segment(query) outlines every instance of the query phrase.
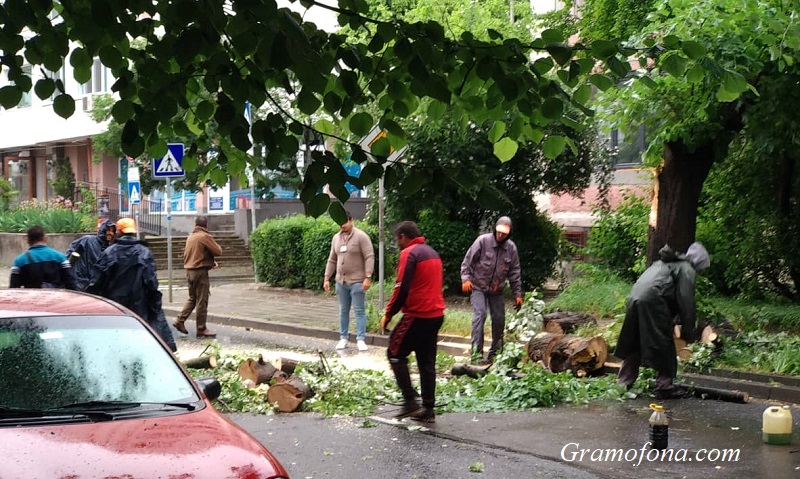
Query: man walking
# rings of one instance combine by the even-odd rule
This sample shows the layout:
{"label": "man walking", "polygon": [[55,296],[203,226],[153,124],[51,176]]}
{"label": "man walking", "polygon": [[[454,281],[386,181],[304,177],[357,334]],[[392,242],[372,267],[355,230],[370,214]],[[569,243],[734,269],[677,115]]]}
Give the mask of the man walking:
{"label": "man walking", "polygon": [[173,351],[178,350],[162,309],[162,295],[158,288],[158,282],[154,257],[146,243],[136,238],[136,222],[130,218],[121,218],[116,225],[116,229],[121,235],[114,244],[105,249],[93,269],[87,292],[100,295],[117,302],[131,310],[148,323],[162,338]]}
{"label": "man walking", "polygon": [[[431,423],[435,421],[435,400],[437,337],[444,320],[443,271],[442,262],[437,252],[426,243],[415,223],[405,220],[395,229],[395,239],[401,250],[399,259],[396,283],[393,293],[380,324],[384,331],[394,315],[401,310],[403,315],[391,334],[387,351],[387,356],[404,399],[404,404],[396,418],[409,417],[414,420]],[[416,356],[419,371],[422,406],[417,401],[418,394],[412,385],[408,365],[408,356],[412,351]]]}
{"label": "man walking", "polygon": [[207,229],[208,224],[205,216],[196,217],[194,231],[187,239],[184,251],[184,264],[188,285],[188,297],[184,306],[173,325],[180,333],[189,334],[184,323],[196,307],[196,338],[213,338],[217,335],[206,327],[207,313],[210,290],[210,283],[208,271],[219,266],[214,258],[222,254],[221,246],[217,243]]}
{"label": "man walking", "polygon": [[72,261],[77,287],[81,291],[85,291],[91,279],[92,269],[106,248],[110,245],[114,238],[116,231],[116,224],[110,220],[104,220],[98,226],[98,231],[96,235],[85,235],[73,241],[66,252],[67,258],[71,260],[74,252],[75,261]]}
{"label": "man walking", "polygon": [[349,333],[349,320],[351,304],[355,313],[357,347],[359,351],[367,351],[366,338],[366,322],[365,292],[369,289],[374,266],[374,251],[372,243],[368,235],[353,225],[353,219],[349,211],[347,215],[348,221],[341,225],[340,230],[332,239],[330,252],[324,275],[323,290],[330,293],[330,278],[335,274],[335,289],[339,302],[339,313],[340,339],[336,346],[337,350],[345,349],[348,343]]}
{"label": "man walking", "polygon": [[[466,253],[461,266],[462,292],[471,294],[470,301],[473,308],[473,314],[471,335],[472,359],[479,364],[490,364],[502,347],[505,324],[505,307],[503,297],[506,280],[510,284],[517,308],[522,306],[521,268],[517,247],[513,241],[509,239],[512,229],[511,219],[504,215],[497,220],[494,232],[480,235],[474,242]],[[486,359],[483,355],[484,341],[484,327],[488,309],[491,319],[491,344]]]}
{"label": "man walking", "polygon": [[678,317],[681,325],[681,337],[690,342],[695,339],[696,314],[695,299],[696,274],[711,265],[709,255],[701,243],[693,243],[684,255],[676,253],[667,244],[659,251],[660,259],[649,266],[633,286],[626,305],[626,313],[614,355],[623,359],[618,376],[618,382],[630,388],[638,377],[640,364],[656,369],[658,376],[656,382],[656,398],[661,400],[684,397],[685,390],[674,387],[673,381],[677,373],[677,363],[673,338],[674,318]]}
{"label": "man walking", "polygon": [[28,251],[16,257],[12,265],[10,273],[10,288],[61,288],[73,290],[77,289],[74,276],[73,270],[66,256],[46,245],[45,230],[40,226],[32,226],[27,232]]}

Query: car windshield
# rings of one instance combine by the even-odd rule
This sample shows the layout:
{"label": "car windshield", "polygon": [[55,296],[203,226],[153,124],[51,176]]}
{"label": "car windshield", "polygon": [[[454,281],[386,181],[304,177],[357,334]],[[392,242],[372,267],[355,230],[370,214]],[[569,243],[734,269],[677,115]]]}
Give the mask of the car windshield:
{"label": "car windshield", "polygon": [[54,316],[30,318],[0,318],[0,408],[49,409],[77,403],[118,401],[139,403],[192,402],[199,400],[189,380],[167,351],[136,318],[124,316]]}

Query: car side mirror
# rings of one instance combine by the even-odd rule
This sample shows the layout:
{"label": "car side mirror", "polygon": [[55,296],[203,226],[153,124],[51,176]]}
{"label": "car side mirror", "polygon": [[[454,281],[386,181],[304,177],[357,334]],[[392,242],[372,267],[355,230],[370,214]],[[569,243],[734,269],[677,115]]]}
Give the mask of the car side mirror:
{"label": "car side mirror", "polygon": [[214,400],[220,397],[221,391],[221,386],[220,382],[216,379],[212,377],[205,377],[196,379],[197,384],[209,400]]}

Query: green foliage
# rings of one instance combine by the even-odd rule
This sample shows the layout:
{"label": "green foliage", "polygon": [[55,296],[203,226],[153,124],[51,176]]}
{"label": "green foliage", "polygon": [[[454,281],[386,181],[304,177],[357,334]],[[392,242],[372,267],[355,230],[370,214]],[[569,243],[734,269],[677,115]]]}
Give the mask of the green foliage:
{"label": "green foliage", "polygon": [[588,264],[582,264],[575,267],[582,274],[574,280],[554,299],[547,303],[547,310],[577,311],[589,313],[599,317],[613,317],[618,314],[624,313],[626,300],[631,288],[631,282],[626,281],[604,268]]}
{"label": "green foliage", "polygon": [[8,211],[0,212],[0,231],[8,232],[23,233],[33,226],[38,225],[43,227],[46,233],[80,233],[95,230],[95,221],[92,216],[80,210],[77,206],[73,207],[68,199],[61,202],[53,201],[40,203],[35,201],[23,202]]}
{"label": "green foliage", "polygon": [[298,245],[303,245],[303,235],[315,223],[315,219],[300,215],[294,215],[267,220],[261,223],[251,236],[251,251],[257,266],[257,274],[260,280],[270,284],[291,288],[301,287],[306,284],[305,261],[303,257],[303,248],[298,248]]}
{"label": "green foliage", "polygon": [[595,210],[598,219],[591,231],[587,244],[586,252],[592,259],[625,279],[634,280],[644,271],[647,243],[648,221],[650,210],[650,204],[647,198],[640,194],[636,194],[629,191],[623,193],[623,201],[614,210],[603,208]]}
{"label": "green foliage", "polygon": [[55,173],[56,177],[52,184],[53,189],[55,194],[59,196],[70,200],[74,200],[75,182],[75,176],[70,161],[68,157],[54,159]]}
{"label": "green foliage", "polygon": [[320,217],[304,231],[302,235],[302,256],[304,263],[303,268],[305,272],[305,280],[303,287],[307,289],[316,290],[321,290],[325,270],[330,252],[331,242],[332,237],[339,231],[339,226],[332,220],[328,217]]}
{"label": "green foliage", "polygon": [[476,237],[476,231],[464,222],[448,219],[445,212],[440,209],[436,212],[431,209],[426,209],[420,212],[417,223],[427,243],[437,251],[442,259],[443,264],[445,291],[460,292],[461,284],[460,270],[464,255]]}
{"label": "green foliage", "polygon": [[11,206],[18,193],[13,187],[13,186],[8,180],[4,178],[0,178],[0,213],[7,211]]}
{"label": "green foliage", "polygon": [[581,16],[578,22],[581,38],[586,40],[601,39],[626,39],[631,35],[640,31],[646,23],[646,16],[653,9],[654,0],[586,0],[580,8]]}

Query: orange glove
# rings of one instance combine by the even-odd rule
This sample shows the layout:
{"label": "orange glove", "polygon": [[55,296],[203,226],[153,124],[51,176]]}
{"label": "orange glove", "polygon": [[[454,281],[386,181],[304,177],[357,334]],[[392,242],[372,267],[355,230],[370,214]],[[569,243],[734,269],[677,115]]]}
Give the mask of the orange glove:
{"label": "orange glove", "polygon": [[469,293],[472,291],[473,285],[471,281],[467,280],[462,283],[462,292],[465,293]]}
{"label": "orange glove", "polygon": [[515,310],[518,311],[520,310],[523,304],[523,298],[519,297],[517,297],[515,301],[516,301]]}

